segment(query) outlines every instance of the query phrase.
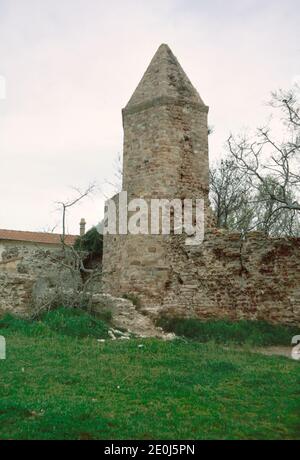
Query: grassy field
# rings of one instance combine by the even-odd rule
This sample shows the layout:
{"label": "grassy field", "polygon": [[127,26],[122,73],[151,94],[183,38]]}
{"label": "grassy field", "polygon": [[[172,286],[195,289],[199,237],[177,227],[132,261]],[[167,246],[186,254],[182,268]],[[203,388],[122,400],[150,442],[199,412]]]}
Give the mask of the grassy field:
{"label": "grassy field", "polygon": [[271,357],[235,350],[229,346],[180,340],[165,342],[150,339],[97,342],[97,338],[107,337],[107,325],[84,314],[61,311],[51,313],[39,322],[31,323],[8,317],[0,322],[0,335],[5,335],[7,342],[7,359],[0,362],[0,439],[235,439],[295,439],[300,437],[300,367],[298,362],[281,357]]}
{"label": "grassy field", "polygon": [[226,320],[202,321],[198,319],[170,318],[161,318],[157,325],[163,326],[164,331],[173,332],[178,336],[182,336],[186,338],[204,343],[210,341],[222,344],[226,343],[238,345],[245,345],[259,347],[279,345],[290,346],[292,337],[300,334],[300,328],[293,327],[289,327],[282,325],[273,325],[263,321],[256,321],[242,320],[235,322]]}

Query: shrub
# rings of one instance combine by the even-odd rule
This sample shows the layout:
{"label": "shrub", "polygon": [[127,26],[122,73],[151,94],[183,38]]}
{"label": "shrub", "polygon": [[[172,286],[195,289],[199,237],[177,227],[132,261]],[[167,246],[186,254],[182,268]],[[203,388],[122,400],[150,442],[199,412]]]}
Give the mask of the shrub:
{"label": "shrub", "polygon": [[103,237],[98,231],[96,227],[93,227],[82,236],[77,238],[75,243],[74,248],[79,251],[86,251],[91,255],[96,257],[101,256],[102,258],[103,250]]}
{"label": "shrub", "polygon": [[102,320],[94,318],[89,314],[79,309],[63,308],[59,308],[45,314],[41,320],[52,330],[60,334],[78,337],[107,337],[108,327]]}
{"label": "shrub", "polygon": [[275,325],[262,321],[253,321],[243,320],[234,322],[226,320],[202,321],[198,319],[172,318],[161,317],[157,324],[168,332],[173,332],[177,335],[202,342],[207,342],[212,340],[218,343],[231,343],[242,344],[247,343],[254,346],[290,345],[292,337],[300,332],[299,328],[280,325]]}
{"label": "shrub", "polygon": [[7,315],[2,319],[0,321],[0,331],[4,329],[8,332],[18,332],[28,336],[45,336],[55,334],[64,335],[81,338],[87,337],[106,338],[108,337],[108,326],[103,320],[95,318],[83,311],[78,309],[66,308],[62,307],[42,315],[39,320],[28,320],[15,317],[11,315]]}

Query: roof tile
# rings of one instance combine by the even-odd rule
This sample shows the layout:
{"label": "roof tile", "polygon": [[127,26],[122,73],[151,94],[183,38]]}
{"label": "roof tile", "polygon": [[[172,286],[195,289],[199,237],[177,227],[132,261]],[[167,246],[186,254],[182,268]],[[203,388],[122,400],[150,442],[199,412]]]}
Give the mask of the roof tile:
{"label": "roof tile", "polygon": [[[24,242],[28,242],[44,244],[52,244],[57,245],[61,243],[61,234],[41,232],[21,231],[0,229],[0,240],[6,240]],[[69,244],[73,245],[78,237],[77,235],[67,235],[65,239],[66,244]]]}

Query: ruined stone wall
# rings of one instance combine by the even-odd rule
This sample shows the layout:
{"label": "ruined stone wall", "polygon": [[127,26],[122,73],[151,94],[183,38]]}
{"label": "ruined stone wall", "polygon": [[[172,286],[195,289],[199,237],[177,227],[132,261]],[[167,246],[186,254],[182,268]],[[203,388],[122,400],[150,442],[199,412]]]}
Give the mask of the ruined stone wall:
{"label": "ruined stone wall", "polygon": [[204,243],[197,247],[189,248],[176,238],[173,239],[172,262],[170,266],[170,276],[166,289],[160,313],[180,316],[206,318],[219,318],[265,320],[269,322],[289,324],[300,324],[300,239],[274,239],[268,238],[257,232],[250,233],[244,241],[239,234],[215,229],[207,233]]}
{"label": "ruined stone wall", "polygon": [[[253,232],[244,240],[236,233],[215,229],[207,232],[203,244],[193,247],[185,246],[183,236],[165,237],[164,242],[165,252],[162,248],[161,236],[155,243],[155,236],[146,237],[138,236],[126,237],[126,244],[120,244],[116,253],[115,270],[110,273],[109,291],[118,296],[130,293],[140,298],[144,312],[155,316],[164,315],[191,317],[197,317],[204,320],[218,318],[264,320],[269,322],[295,325],[300,324],[300,239],[270,239],[257,232]],[[131,264],[125,264],[129,253],[136,256],[136,263],[132,263],[133,257],[129,257]],[[139,251],[143,251],[143,263],[139,259]],[[120,277],[120,271],[126,267],[124,276]]]}
{"label": "ruined stone wall", "polygon": [[0,267],[0,317],[6,313],[13,313],[19,315],[27,315],[30,313],[32,306],[32,301],[31,301],[34,282],[33,278],[27,275],[23,275],[11,272],[9,273],[2,272]]}
{"label": "ruined stone wall", "polygon": [[25,244],[13,242],[2,243],[2,251],[0,263],[0,315],[8,312],[20,315],[26,315],[31,313],[35,302],[38,297],[42,297],[50,289],[60,285],[67,289],[74,284],[71,274],[61,263],[63,257],[61,249],[48,245]]}

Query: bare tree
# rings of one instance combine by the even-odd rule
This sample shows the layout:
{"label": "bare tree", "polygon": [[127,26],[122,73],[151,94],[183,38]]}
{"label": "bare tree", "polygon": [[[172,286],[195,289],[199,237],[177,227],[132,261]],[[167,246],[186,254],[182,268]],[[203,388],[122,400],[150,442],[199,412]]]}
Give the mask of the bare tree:
{"label": "bare tree", "polygon": [[96,184],[94,183],[90,183],[86,189],[82,191],[81,189],[77,188],[72,188],[75,192],[75,197],[67,201],[58,201],[57,204],[61,209],[62,211],[62,228],[61,241],[64,249],[65,245],[66,237],[66,220],[67,212],[68,210],[76,205],[94,192],[96,188]]}
{"label": "bare tree", "polygon": [[249,193],[251,186],[245,179],[244,174],[236,165],[233,157],[227,157],[210,170],[210,199],[215,213],[217,226],[227,228],[246,231],[252,218],[253,211],[249,205]]}
{"label": "bare tree", "polygon": [[[300,233],[300,224],[299,213],[295,210],[291,210],[287,208],[282,208],[281,204],[278,200],[274,200],[270,195],[270,189],[274,196],[281,194],[281,186],[273,176],[270,175],[265,177],[265,182],[258,185],[258,189],[253,197],[252,202],[253,209],[252,228],[260,231],[269,236],[279,237],[290,236],[298,236]],[[293,201],[291,193],[288,197],[290,201]]]}
{"label": "bare tree", "polygon": [[[299,214],[296,210],[283,209],[278,201],[271,198],[269,193],[271,189],[273,195],[279,194],[281,189],[280,185],[274,177],[270,175],[265,177],[265,183],[259,183],[257,188],[253,187],[247,179],[246,174],[240,170],[232,156],[227,156],[227,158],[210,170],[210,198],[213,209],[215,213],[217,227],[221,227],[240,232],[244,235],[248,232],[254,230],[258,230],[269,236],[298,236],[300,233],[300,223]],[[292,201],[292,197],[288,197]]]}
{"label": "bare tree", "polygon": [[[59,305],[63,305],[67,307],[76,307],[89,309],[93,292],[95,281],[99,289],[99,282],[101,286],[102,268],[100,264],[92,268],[88,267],[86,263],[88,252],[82,249],[82,245],[74,245],[68,238],[66,231],[66,226],[67,212],[76,205],[94,192],[96,188],[96,184],[90,184],[85,190],[75,189],[75,196],[71,199],[67,201],[61,201],[57,203],[61,209],[62,228],[61,241],[61,250],[56,253],[50,253],[46,250],[44,255],[57,269],[57,277],[54,288],[49,290],[39,299],[34,312],[34,317],[43,312]],[[68,273],[71,281],[66,288],[64,281],[64,277],[60,278],[60,273]]]}
{"label": "bare tree", "polygon": [[244,233],[253,230],[258,230],[270,236],[298,236],[300,232],[300,127],[299,88],[295,87],[292,91],[280,91],[273,93],[269,105],[280,113],[281,132],[283,137],[280,142],[276,139],[270,126],[257,129],[254,139],[243,136],[235,137],[231,135],[228,140],[229,154],[210,173],[211,202],[215,211],[218,226],[240,231]]}
{"label": "bare tree", "polygon": [[300,128],[299,97],[300,87],[296,83],[293,89],[285,91],[283,90],[276,91],[272,93],[272,98],[269,104],[271,107],[278,108],[284,113],[284,117],[288,124],[295,128]]}
{"label": "bare tree", "polygon": [[[235,138],[232,134],[228,140],[228,147],[240,171],[244,173],[251,187],[255,188],[260,191],[263,186],[264,193],[273,202],[277,202],[277,205],[272,212],[276,214],[283,210],[288,210],[291,212],[300,212],[300,203],[299,199],[300,189],[300,122],[299,89],[295,88],[294,90],[286,91],[279,91],[272,94],[271,106],[280,111],[281,115],[281,119],[284,136],[283,140],[279,142],[273,137],[271,128],[268,126],[258,129],[254,140],[244,137]],[[268,179],[271,175],[277,183],[275,188],[274,183]]]}

